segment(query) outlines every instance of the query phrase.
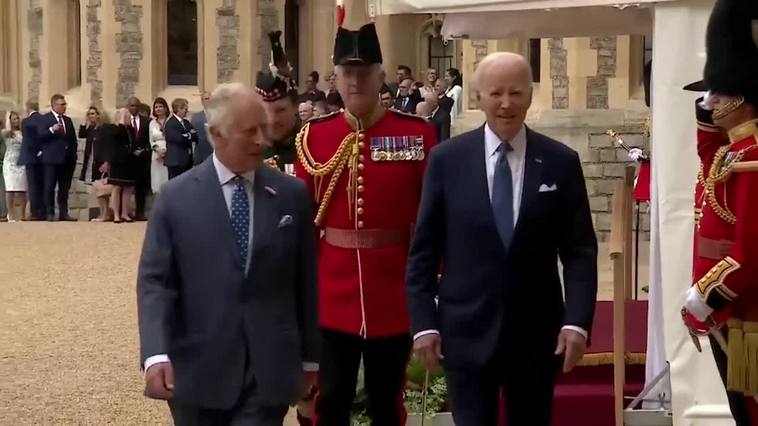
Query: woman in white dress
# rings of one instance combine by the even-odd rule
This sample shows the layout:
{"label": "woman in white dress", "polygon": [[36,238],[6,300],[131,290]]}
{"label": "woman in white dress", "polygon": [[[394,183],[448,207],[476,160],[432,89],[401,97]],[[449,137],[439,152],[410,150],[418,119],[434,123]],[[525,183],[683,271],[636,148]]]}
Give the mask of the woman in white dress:
{"label": "woman in white dress", "polygon": [[155,99],[153,106],[153,113],[154,119],[150,121],[149,128],[149,142],[152,150],[151,173],[151,189],[154,194],[158,194],[162,185],[168,181],[168,169],[163,163],[166,151],[166,143],[164,133],[164,125],[169,116],[169,110],[167,102],[164,98],[159,97]]}
{"label": "woman in white dress", "polygon": [[5,184],[5,194],[8,213],[7,218],[8,222],[17,222],[25,220],[27,181],[25,167],[17,164],[21,152],[22,136],[20,126],[20,117],[18,113],[13,111],[8,114],[5,128],[0,135],[4,141],[6,150],[3,162],[2,172]]}
{"label": "woman in white dress", "polygon": [[449,86],[445,95],[453,99],[454,103],[450,113],[451,117],[451,125],[455,124],[455,120],[462,111],[462,102],[461,98],[462,88],[462,76],[459,70],[455,68],[449,68],[445,74],[445,79]]}

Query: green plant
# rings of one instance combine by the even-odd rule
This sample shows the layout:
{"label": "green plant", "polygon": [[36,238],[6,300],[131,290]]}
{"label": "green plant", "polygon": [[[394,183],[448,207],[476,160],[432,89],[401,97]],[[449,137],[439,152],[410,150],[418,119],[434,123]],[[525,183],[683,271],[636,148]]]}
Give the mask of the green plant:
{"label": "green plant", "polygon": [[447,400],[447,388],[444,376],[438,376],[430,380],[427,392],[426,409],[424,412],[423,401],[423,390],[408,389],[405,391],[404,402],[406,409],[410,414],[421,414],[428,417],[432,417],[437,413],[442,411],[446,408]]}

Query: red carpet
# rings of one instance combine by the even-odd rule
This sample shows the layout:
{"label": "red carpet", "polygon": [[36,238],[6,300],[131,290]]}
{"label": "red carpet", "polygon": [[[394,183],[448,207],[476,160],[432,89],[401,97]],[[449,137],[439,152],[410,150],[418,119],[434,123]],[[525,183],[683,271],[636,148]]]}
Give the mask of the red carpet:
{"label": "red carpet", "polygon": [[[615,420],[614,408],[612,350],[613,346],[613,302],[597,302],[590,348],[581,365],[568,374],[559,376],[555,391],[553,410],[553,426],[612,426]],[[644,355],[646,351],[647,317],[647,301],[628,301],[626,308],[626,343],[627,359],[625,396],[637,396],[644,386],[645,374]],[[502,411],[504,414],[504,401],[500,401],[503,405]],[[505,421],[501,419],[501,425],[506,425]]]}

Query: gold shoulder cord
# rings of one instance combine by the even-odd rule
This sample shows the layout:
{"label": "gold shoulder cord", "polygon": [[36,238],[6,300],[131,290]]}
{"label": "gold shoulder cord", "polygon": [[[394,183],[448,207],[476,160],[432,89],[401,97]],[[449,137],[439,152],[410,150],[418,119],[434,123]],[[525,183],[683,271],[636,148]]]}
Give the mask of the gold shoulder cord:
{"label": "gold shoulder cord", "polygon": [[[316,162],[309,151],[307,141],[310,123],[306,123],[296,137],[296,150],[298,158],[308,174],[314,177],[315,191],[315,201],[320,203],[314,222],[316,226],[320,226],[324,215],[336,187],[338,180],[349,161],[353,153],[353,145],[355,144],[356,138],[354,133],[350,133],[343,139],[335,153],[325,164]],[[328,185],[323,197],[319,200],[322,178],[330,173],[331,175]]]}
{"label": "gold shoulder cord", "polygon": [[734,225],[737,220],[736,216],[730,211],[726,201],[726,193],[724,194],[723,207],[720,205],[715,193],[715,187],[716,183],[724,182],[729,178],[732,172],[731,164],[738,162],[742,159],[745,154],[758,146],[754,145],[737,152],[727,167],[721,167],[724,161],[726,156],[730,151],[730,144],[719,148],[715,155],[708,176],[705,180],[705,187],[706,195],[709,205],[720,218],[730,224]]}

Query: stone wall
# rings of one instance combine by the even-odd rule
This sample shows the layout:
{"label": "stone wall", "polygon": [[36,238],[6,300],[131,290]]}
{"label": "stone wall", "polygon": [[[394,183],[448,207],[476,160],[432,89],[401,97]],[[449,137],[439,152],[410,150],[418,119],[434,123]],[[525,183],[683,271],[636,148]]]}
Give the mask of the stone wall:
{"label": "stone wall", "polygon": [[103,83],[99,73],[102,67],[102,51],[99,44],[99,39],[101,32],[101,22],[99,18],[99,10],[101,6],[101,0],[90,0],[86,6],[86,33],[88,45],[88,56],[86,62],[86,81],[90,86],[90,104],[102,108]]}
{"label": "stone wall", "polygon": [[597,50],[597,74],[593,77],[588,77],[587,82],[587,109],[609,109],[608,99],[609,93],[609,79],[616,77],[617,47],[617,39],[614,35],[610,37],[590,37],[590,47]]}
{"label": "stone wall", "polygon": [[40,87],[42,80],[42,63],[40,55],[40,39],[43,33],[43,9],[41,0],[29,0],[29,8],[27,14],[27,23],[29,34],[29,48],[28,59],[31,72],[28,84],[28,100],[39,102],[40,92]]}
{"label": "stone wall", "polygon": [[275,0],[258,0],[257,5],[257,13],[260,19],[261,24],[260,31],[260,37],[258,43],[258,53],[261,58],[261,65],[262,69],[268,69],[268,65],[271,61],[271,49],[267,34],[272,31],[280,29],[279,24],[279,14],[277,9]]}
{"label": "stone wall", "polygon": [[116,107],[125,106],[129,97],[134,95],[136,87],[139,81],[140,65],[143,55],[143,37],[140,27],[140,23],[143,13],[142,6],[134,5],[131,0],[112,0],[115,12],[115,21],[121,23],[121,32],[116,34],[116,50],[120,57],[120,64],[118,70],[118,78],[116,88]]}
{"label": "stone wall", "polygon": [[550,74],[552,85],[552,108],[557,110],[562,109],[567,109],[569,106],[569,82],[567,62],[567,50],[563,48],[563,40],[559,38],[552,38],[548,40],[548,46],[550,53]]}
{"label": "stone wall", "polygon": [[240,34],[240,17],[236,13],[236,0],[223,0],[223,5],[216,10],[216,21],[219,32],[219,46],[217,50],[217,83],[224,83],[232,80],[234,72],[240,68],[240,56],[238,52],[237,45]]}

